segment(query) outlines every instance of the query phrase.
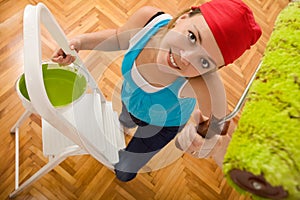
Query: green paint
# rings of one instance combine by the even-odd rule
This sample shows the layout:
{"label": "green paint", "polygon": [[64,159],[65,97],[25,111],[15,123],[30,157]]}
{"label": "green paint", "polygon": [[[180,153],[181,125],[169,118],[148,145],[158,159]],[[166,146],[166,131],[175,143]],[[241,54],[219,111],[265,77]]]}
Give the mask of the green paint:
{"label": "green paint", "polygon": [[[71,103],[77,99],[85,92],[87,85],[85,77],[76,73],[76,72],[72,71],[65,67],[53,67],[47,64],[43,64],[43,75],[45,87],[48,97],[50,101],[54,107],[60,107],[65,106]],[[25,82],[25,78],[24,74],[20,77],[19,85],[19,89],[21,93],[26,99],[30,101]],[[53,66],[58,66],[57,64]]]}
{"label": "green paint", "polygon": [[[239,169],[248,171],[256,175],[263,174],[266,180],[273,186],[282,186],[289,194],[288,199],[300,199],[300,2],[297,1],[292,3],[280,13],[276,21],[274,30],[268,43],[263,60],[262,66],[249,92],[248,99],[243,110],[237,129],[233,136],[224,159],[223,170],[230,184],[240,192],[245,193],[242,189],[237,186],[230,178],[229,173],[232,169]],[[264,199],[257,196],[253,196],[253,199]]]}

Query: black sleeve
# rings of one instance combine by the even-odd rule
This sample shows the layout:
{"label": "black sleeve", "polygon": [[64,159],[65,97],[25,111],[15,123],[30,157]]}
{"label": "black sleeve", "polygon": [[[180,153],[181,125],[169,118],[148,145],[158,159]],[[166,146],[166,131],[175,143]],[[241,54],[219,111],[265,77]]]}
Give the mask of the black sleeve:
{"label": "black sleeve", "polygon": [[159,12],[158,12],[150,18],[144,26],[145,26],[149,23],[156,17],[162,14],[163,14],[165,13],[161,11]]}

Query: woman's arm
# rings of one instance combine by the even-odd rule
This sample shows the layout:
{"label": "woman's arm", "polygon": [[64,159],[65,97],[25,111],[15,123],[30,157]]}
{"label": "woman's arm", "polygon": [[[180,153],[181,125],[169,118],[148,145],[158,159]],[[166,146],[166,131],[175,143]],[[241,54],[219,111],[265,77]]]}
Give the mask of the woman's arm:
{"label": "woman's arm", "polygon": [[227,103],[226,94],[223,83],[220,76],[219,76],[218,72],[212,72],[207,74],[197,77],[189,79],[189,84],[186,84],[182,91],[181,96],[186,97],[192,97],[197,99],[198,106],[201,111],[202,115],[209,118],[209,121],[205,121],[200,123],[198,131],[202,136],[205,136],[209,124],[211,130],[215,130],[219,135],[218,129],[223,129],[217,125],[217,121],[225,117],[227,112]]}
{"label": "woman's arm", "polygon": [[81,46],[80,50],[91,50],[96,48],[98,50],[108,51],[123,50],[129,48],[129,41],[133,35],[142,28],[143,28],[147,21],[160,10],[158,8],[147,6],[145,6],[136,11],[132,16],[130,16],[126,23],[122,26],[118,28],[114,29],[103,30],[98,32],[84,34],[77,37],[80,40]]}
{"label": "woman's arm", "polygon": [[219,119],[225,117],[227,109],[227,104],[225,92],[222,81],[217,73],[212,73],[204,76],[194,78],[189,80],[189,84],[185,85],[184,89],[182,91],[181,96],[186,97],[192,97],[197,98],[199,109],[194,112],[194,124],[187,124],[185,128],[181,132],[176,139],[175,143],[178,148],[191,154],[196,157],[204,157],[218,155],[216,160],[220,160],[224,154],[221,155],[219,150],[225,148],[228,144],[227,137],[224,136],[220,137],[219,135],[221,132],[222,126],[218,127],[221,131],[217,131],[216,135],[208,137],[204,138],[198,134],[201,132],[201,135],[206,135],[208,128],[212,128],[213,124],[208,123],[209,117],[214,116]]}
{"label": "woman's arm", "polygon": [[[143,27],[153,15],[160,11],[160,9],[154,7],[146,6],[136,11],[132,16],[130,16],[126,23],[120,27],[113,29],[101,30],[101,31],[79,35],[73,38],[69,42],[70,48],[77,51],[84,50],[91,50],[112,51],[123,50],[129,48],[129,41],[133,35]],[[75,58],[69,55],[67,55],[60,49],[54,53],[52,57],[52,60],[61,64],[69,64],[73,62]]]}
{"label": "woman's arm", "polygon": [[209,73],[193,78],[189,79],[189,83],[185,85],[182,91],[181,96],[186,97],[192,97],[197,99],[198,106],[202,113],[206,116],[214,115],[216,118],[220,119],[226,116],[227,110],[227,103],[226,92],[221,78],[218,72],[217,71]]}
{"label": "woman's arm", "polygon": [[182,96],[180,97],[185,97],[196,98],[198,106],[198,107],[201,111],[201,113],[205,116],[209,116],[211,113],[211,101],[209,92],[208,87],[203,77],[199,76],[200,77],[190,78],[188,82],[184,87],[180,95]]}

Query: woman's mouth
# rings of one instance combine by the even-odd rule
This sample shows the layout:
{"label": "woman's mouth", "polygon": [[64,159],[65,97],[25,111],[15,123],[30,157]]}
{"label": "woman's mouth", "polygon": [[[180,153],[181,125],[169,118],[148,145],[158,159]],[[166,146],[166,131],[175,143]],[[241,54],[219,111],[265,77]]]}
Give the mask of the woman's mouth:
{"label": "woman's mouth", "polygon": [[169,53],[167,59],[169,65],[174,68],[179,69],[180,69],[175,61],[174,57],[172,53],[172,51],[170,48]]}

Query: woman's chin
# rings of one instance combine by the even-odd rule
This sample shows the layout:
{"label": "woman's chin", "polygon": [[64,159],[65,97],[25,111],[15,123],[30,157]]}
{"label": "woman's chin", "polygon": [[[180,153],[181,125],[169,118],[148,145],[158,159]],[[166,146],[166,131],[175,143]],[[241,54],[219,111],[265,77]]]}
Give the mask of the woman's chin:
{"label": "woman's chin", "polygon": [[181,75],[178,71],[174,69],[169,66],[165,65],[160,65],[159,64],[158,69],[164,73],[173,74],[174,75],[181,76]]}

